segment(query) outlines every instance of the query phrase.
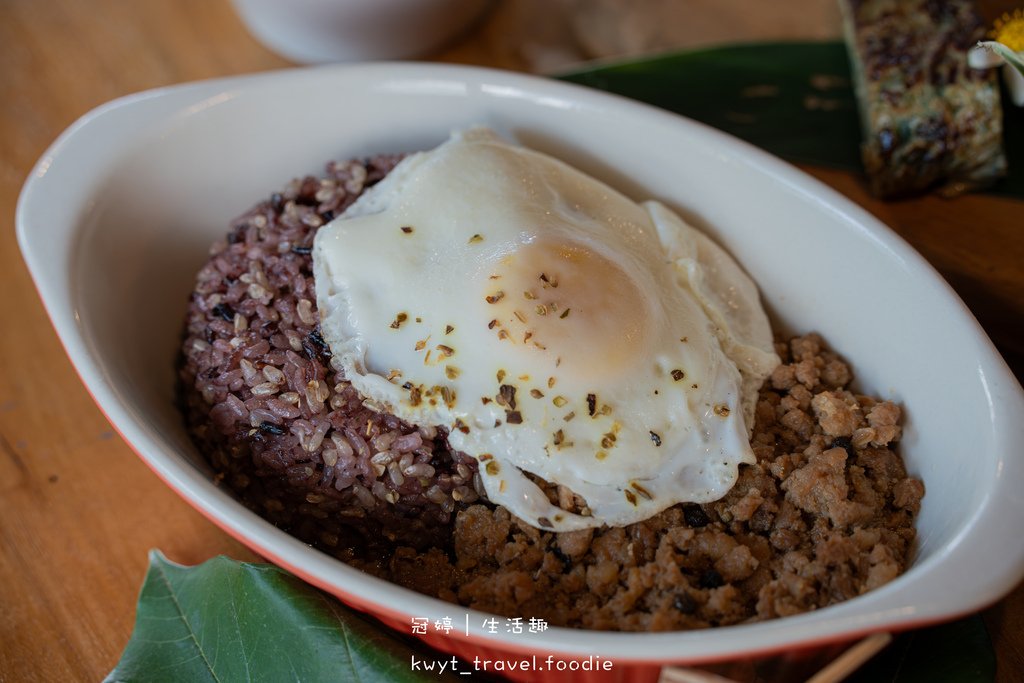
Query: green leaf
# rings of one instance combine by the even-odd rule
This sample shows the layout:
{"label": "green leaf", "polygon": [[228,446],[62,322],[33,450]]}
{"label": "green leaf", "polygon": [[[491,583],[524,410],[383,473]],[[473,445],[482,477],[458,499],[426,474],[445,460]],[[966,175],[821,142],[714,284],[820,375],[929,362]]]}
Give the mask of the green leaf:
{"label": "green leaf", "polygon": [[301,681],[305,683],[348,681],[371,683],[456,680],[460,677],[412,671],[411,657],[450,662],[450,656],[416,649],[288,573],[271,565],[242,563],[221,556],[191,568],[171,563],[158,551],[150,551],[150,566],[139,598],[135,628],[118,664],[105,681],[115,682],[174,682]]}
{"label": "green leaf", "polygon": [[939,680],[948,683],[991,683],[995,678],[996,661],[991,642],[981,617],[975,615],[960,620],[899,635],[885,650],[848,678],[845,683],[934,683]]}
{"label": "green leaf", "polygon": [[[860,147],[861,133],[845,44],[841,42],[791,42],[738,45],[674,53],[656,57],[597,66],[562,75],[563,79],[633,98],[690,117],[743,139],[781,157],[794,162],[861,172]],[[1004,97],[1004,144],[1011,173],[985,192],[1024,199],[1024,109],[1015,107]]]}

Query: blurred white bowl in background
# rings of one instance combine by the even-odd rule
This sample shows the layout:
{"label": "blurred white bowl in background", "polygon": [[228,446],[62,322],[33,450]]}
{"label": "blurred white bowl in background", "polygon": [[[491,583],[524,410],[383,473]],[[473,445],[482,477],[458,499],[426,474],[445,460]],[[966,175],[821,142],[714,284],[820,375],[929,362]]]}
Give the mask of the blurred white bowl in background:
{"label": "blurred white bowl in background", "polygon": [[437,48],[466,28],[492,3],[487,0],[232,0],[236,10],[251,33],[268,48],[289,59],[303,63],[319,63],[382,59],[403,59],[421,55]]}

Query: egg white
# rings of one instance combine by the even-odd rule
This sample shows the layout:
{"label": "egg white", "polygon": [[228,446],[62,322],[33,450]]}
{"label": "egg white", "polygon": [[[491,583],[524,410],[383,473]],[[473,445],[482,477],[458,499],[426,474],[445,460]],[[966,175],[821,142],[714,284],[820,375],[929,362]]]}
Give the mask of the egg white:
{"label": "egg white", "polygon": [[[656,201],[639,205],[605,185],[551,157],[507,143],[489,131],[472,128],[433,150],[409,156],[338,218],[318,231],[312,255],[322,330],[339,370],[370,401],[410,422],[448,427],[452,446],[478,459],[487,497],[535,526],[559,531],[637,522],[679,502],[705,502],[721,498],[735,482],[739,463],[755,461],[747,439],[758,387],[779,361],[772,350],[771,330],[754,284],[722,249]],[[557,507],[525,472],[567,488],[587,501],[578,514]]]}

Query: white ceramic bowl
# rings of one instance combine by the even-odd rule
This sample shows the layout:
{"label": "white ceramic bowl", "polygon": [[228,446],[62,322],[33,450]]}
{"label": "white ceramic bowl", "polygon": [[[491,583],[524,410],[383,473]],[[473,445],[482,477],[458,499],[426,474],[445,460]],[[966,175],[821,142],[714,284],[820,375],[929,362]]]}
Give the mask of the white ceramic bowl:
{"label": "white ceramic bowl", "polygon": [[[466,610],[382,582],[319,553],[252,514],[216,485],[190,441],[173,402],[173,366],[186,299],[209,245],[235,215],[295,176],[317,171],[328,159],[433,147],[454,128],[481,122],[576,165],[636,198],[660,198],[706,229],[739,259],[758,282],[775,321],[793,331],[818,330],[853,363],[862,388],[903,403],[908,417],[901,446],[910,472],[926,481],[915,559],[907,574],[865,596],[802,616],[701,632],[624,634],[553,628],[542,634],[458,634],[431,642],[462,654],[524,652],[613,658],[620,678],[649,679],[654,668],[630,669],[624,665],[707,661],[839,640],[874,631],[902,629],[971,612],[1005,595],[1024,574],[1024,461],[1024,399],[1021,388],[967,309],[937,273],[899,237],[846,199],[778,159],[697,123],[630,101],[559,82],[488,70],[432,65],[384,64],[297,70],[182,85],[119,99],[84,116],[48,149],[25,185],[16,217],[20,245],[50,316],[81,377],[118,432],[165,481],[209,518],[268,558],[408,633],[411,617],[461,616]],[[475,625],[486,615],[470,613]]]}

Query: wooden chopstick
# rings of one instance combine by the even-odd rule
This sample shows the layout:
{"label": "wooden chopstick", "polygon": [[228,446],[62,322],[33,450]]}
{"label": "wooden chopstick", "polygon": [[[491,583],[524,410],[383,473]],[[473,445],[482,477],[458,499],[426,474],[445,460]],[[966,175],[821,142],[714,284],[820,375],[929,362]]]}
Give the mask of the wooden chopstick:
{"label": "wooden chopstick", "polygon": [[[892,641],[892,635],[888,633],[877,633],[866,637],[848,649],[808,679],[805,683],[838,683],[854,672]],[[657,683],[739,683],[735,680],[702,670],[665,666],[662,671]]]}

